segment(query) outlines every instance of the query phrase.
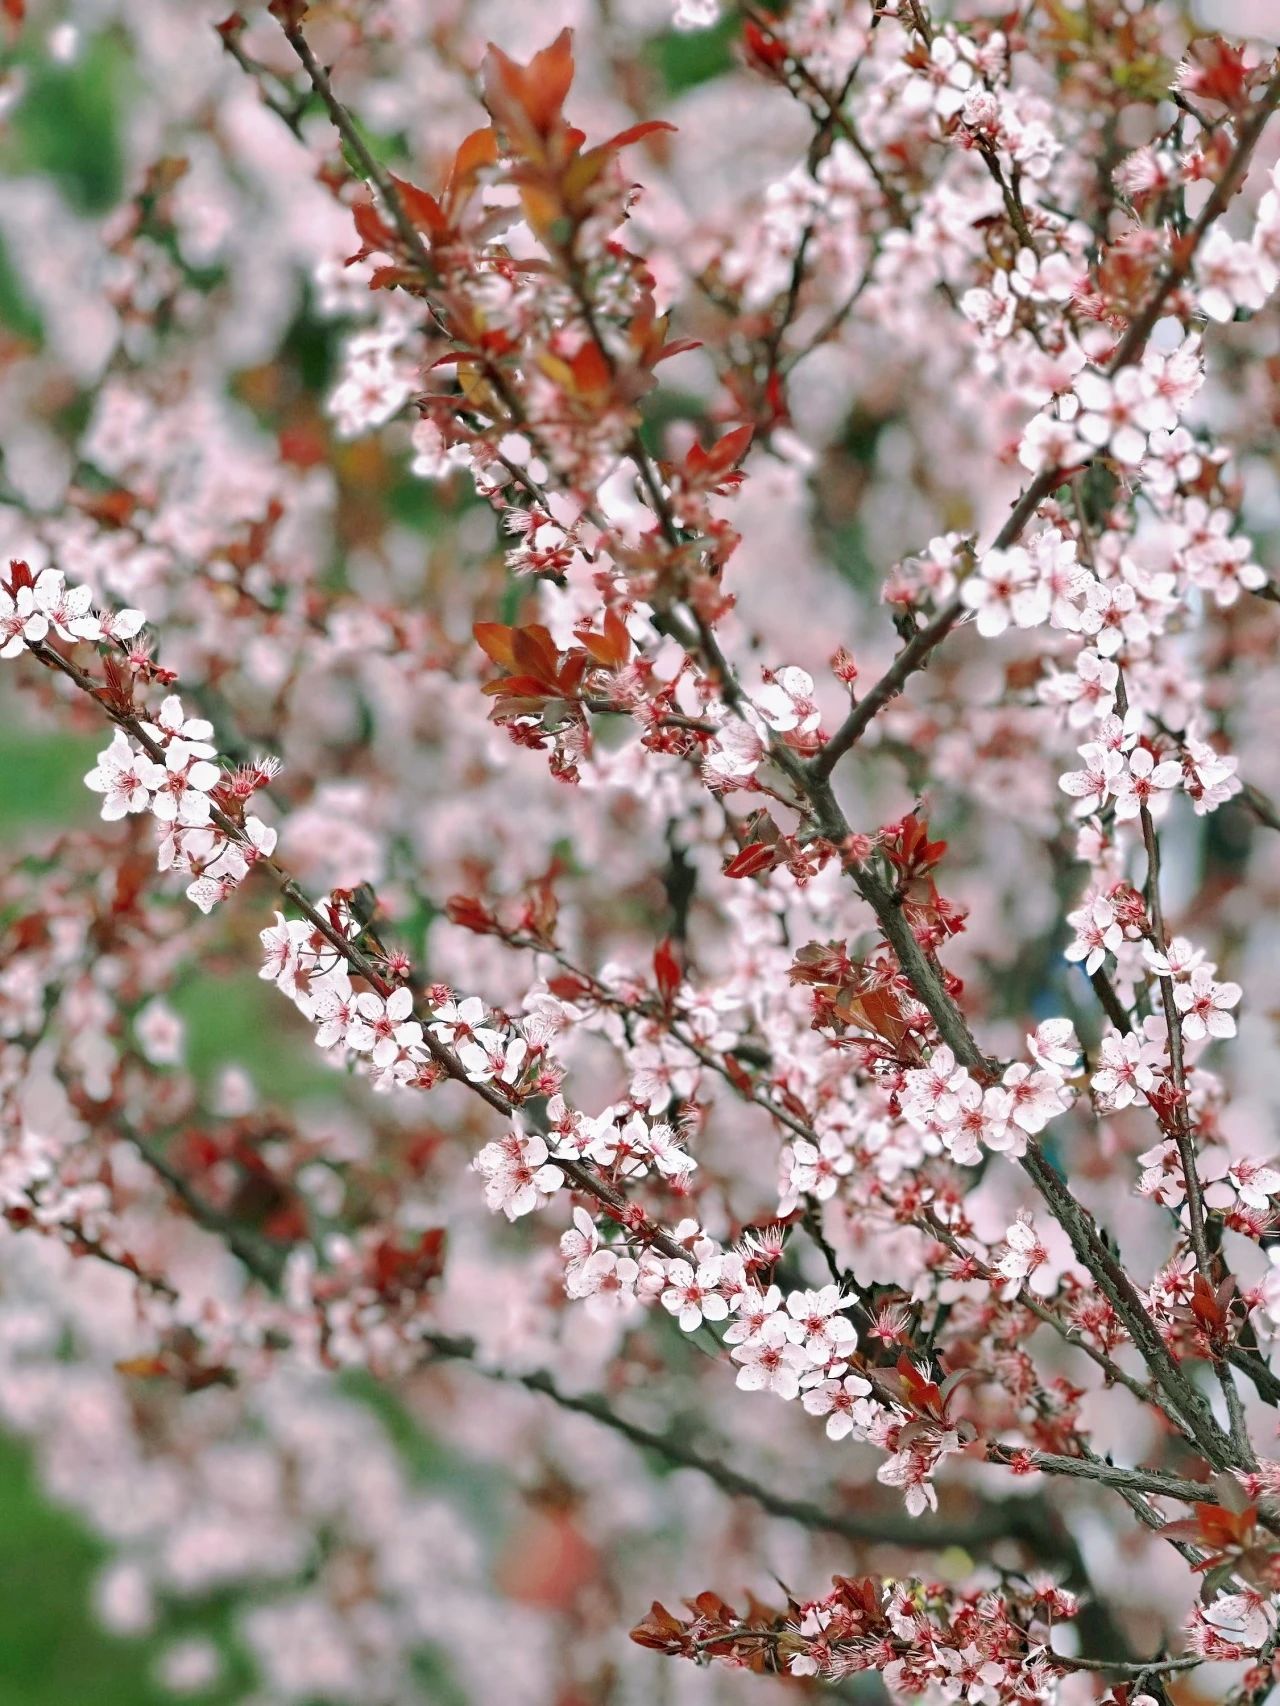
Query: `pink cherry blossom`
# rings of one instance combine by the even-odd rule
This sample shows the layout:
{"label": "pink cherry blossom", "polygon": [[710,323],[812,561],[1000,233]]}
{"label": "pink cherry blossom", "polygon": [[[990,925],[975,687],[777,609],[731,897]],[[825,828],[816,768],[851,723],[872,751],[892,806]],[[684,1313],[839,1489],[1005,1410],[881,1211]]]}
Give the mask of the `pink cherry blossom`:
{"label": "pink cherry blossom", "polygon": [[868,1381],[859,1376],[847,1375],[840,1378],[828,1379],[802,1393],[803,1406],[811,1415],[826,1416],[825,1433],[833,1441],[849,1438],[857,1439],[864,1436],[864,1431],[874,1419],[874,1407],[863,1402],[872,1389]]}
{"label": "pink cherry blossom", "polygon": [[1059,786],[1076,801],[1074,809],[1079,816],[1086,816],[1099,810],[1117,789],[1125,774],[1125,763],[1121,754],[1099,742],[1091,741],[1079,748],[1080,757],[1085,761],[1083,769],[1064,773],[1059,779]]}
{"label": "pink cherry blossom", "polygon": [[1107,1110],[1118,1110],[1126,1107],[1153,1088],[1154,1075],[1147,1058],[1147,1051],[1140,1038],[1132,1034],[1122,1036],[1111,1033],[1103,1037],[1099,1051],[1100,1067],[1092,1073],[1091,1087]]}
{"label": "pink cherry blossom", "polygon": [[0,584],[0,658],[12,658],[18,656],[26,646],[41,641],[48,631],[49,621],[43,609],[38,606],[31,586],[22,585],[13,593]]}
{"label": "pink cherry blossom", "polygon": [[963,602],[977,612],[976,627],[985,638],[1000,635],[1012,623],[1021,628],[1031,627],[1048,620],[1051,599],[1049,590],[1034,568],[1027,550],[1020,546],[1008,550],[988,552],[980,561],[977,571],[964,582],[960,592]]}
{"label": "pink cherry blossom", "polygon": [[1239,309],[1257,311],[1276,287],[1278,275],[1276,266],[1262,251],[1248,242],[1234,240],[1219,226],[1209,232],[1197,253],[1195,266],[1199,306],[1212,321],[1229,321]]}
{"label": "pink cherry blossom", "polygon": [[149,783],[150,765],[144,755],[135,752],[123,731],[117,731],[108,747],[98,755],[98,765],[83,779],[89,789],[104,796],[101,815],[106,822],[118,820],[127,814],[148,810],[152,798]]}
{"label": "pink cherry blossom", "polygon": [[[186,826],[201,826],[209,821],[211,809],[209,794],[221,780],[221,771],[182,739],[172,739],[167,746],[164,765],[144,759],[146,784],[153,794],[151,811],[163,823],[174,823]],[[206,743],[198,742],[196,747],[203,747]]]}
{"label": "pink cherry blossom", "polygon": [[1012,1223],[1005,1232],[1004,1249],[996,1264],[998,1270],[1006,1279],[1019,1284],[1027,1279],[1049,1258],[1036,1233],[1030,1217],[1025,1215]]}
{"label": "pink cherry blossom", "polygon": [[681,1329],[686,1332],[694,1331],[705,1321],[723,1321],[729,1313],[729,1303],[717,1289],[721,1276],[721,1263],[716,1257],[694,1266],[684,1260],[674,1260],[667,1271],[669,1286],[661,1295],[662,1306],[678,1318]]}
{"label": "pink cherry blossom", "polygon": [[813,700],[814,680],[805,670],[794,666],[787,666],[773,672],[771,679],[756,694],[756,704],[769,727],[779,732],[807,733],[817,728],[821,714]]}
{"label": "pink cherry blossom", "polygon": [[1236,1035],[1236,1022],[1230,1010],[1240,1003],[1242,992],[1240,985],[1232,982],[1216,983],[1208,966],[1200,965],[1191,972],[1187,981],[1174,986],[1174,1000],[1180,1014],[1182,1034],[1188,1041],[1198,1041],[1206,1037],[1228,1038]]}
{"label": "pink cherry blossom", "polygon": [[561,1170],[549,1161],[548,1145],[541,1136],[524,1132],[514,1125],[504,1139],[486,1144],[475,1158],[474,1166],[485,1178],[485,1201],[492,1212],[500,1212],[513,1221],[540,1208],[562,1184]]}
{"label": "pink cherry blossom", "polygon": [[[1256,16],[1229,40],[1185,6],[830,3],[256,7],[208,22],[138,0],[43,23],[11,3],[3,253],[5,747],[0,874],[0,1418],[34,1487],[89,1533],[92,1617],[132,1641],[159,1685],[336,1706],[771,1695],[785,1682],[983,1706],[1098,1706],[1129,1692],[1241,1699],[1264,1684],[1280,1613],[1264,1542],[1280,1479],[1266,1418],[1280,1347],[1273,945],[1280,788],[1273,521],[1280,84]],[[87,85],[111,155],[80,183],[72,134]],[[173,1623],[216,1603],[216,1643]],[[62,781],[99,752],[76,812]]]}
{"label": "pink cherry blossom", "polygon": [[1114,784],[1116,816],[1121,821],[1136,818],[1144,807],[1155,816],[1164,804],[1163,796],[1182,782],[1182,768],[1175,760],[1165,760],[1157,763],[1151,749],[1139,746],[1129,755]]}

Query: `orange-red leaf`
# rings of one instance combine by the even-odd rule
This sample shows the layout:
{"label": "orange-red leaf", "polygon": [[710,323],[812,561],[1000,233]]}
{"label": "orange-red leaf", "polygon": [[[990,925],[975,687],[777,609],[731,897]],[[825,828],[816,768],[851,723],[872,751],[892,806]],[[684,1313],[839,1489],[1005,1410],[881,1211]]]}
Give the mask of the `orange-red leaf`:
{"label": "orange-red leaf", "polygon": [[478,172],[485,167],[495,164],[498,158],[497,138],[492,126],[486,126],[470,133],[458,148],[449,173],[444,194],[444,201],[451,214],[456,210],[457,203],[471,188]]}
{"label": "orange-red leaf", "polygon": [[599,395],[610,391],[612,383],[612,375],[607,358],[597,344],[592,340],[585,343],[572,359],[570,365],[574,390],[577,395]]}
{"label": "orange-red leaf", "polygon": [[515,669],[515,658],[513,648],[513,637],[515,630],[506,625],[486,622],[479,622],[473,625],[473,637],[493,662],[508,670]]}
{"label": "orange-red leaf", "polygon": [[512,630],[512,650],[517,668],[522,672],[533,676],[554,687],[559,684],[558,652],[550,632],[541,624],[532,624]]}
{"label": "orange-red leaf", "polygon": [[391,233],[369,198],[363,196],[352,205],[352,213],[357,232],[368,249],[386,251],[392,242]]}
{"label": "orange-red leaf", "polygon": [[649,1613],[630,1632],[630,1640],[644,1647],[660,1651],[666,1651],[673,1646],[683,1645],[686,1632],[686,1625],[676,1618],[659,1602],[654,1600]]}
{"label": "orange-red leaf", "polygon": [[677,126],[667,121],[659,120],[651,120],[638,123],[618,133],[597,147],[604,151],[614,151],[630,145],[651,134],[662,132],[676,133]]}
{"label": "orange-red leaf", "polygon": [[561,119],[562,109],[574,76],[571,32],[565,28],[549,47],[542,50],[524,67],[515,62],[494,44],[490,43],[482,71],[486,103],[510,133],[513,143],[520,144],[522,131],[544,139]]}
{"label": "orange-red leaf", "polygon": [[558,684],[563,697],[573,697],[578,693],[591,661],[585,651],[576,648],[567,654],[565,661],[558,674]]}
{"label": "orange-red leaf", "polygon": [[869,1030],[881,1037],[897,1051],[906,1036],[909,1028],[897,996],[887,987],[869,989],[843,997],[836,1005],[836,1012],[848,1022]]}
{"label": "orange-red leaf", "polygon": [[685,463],[686,472],[692,476],[704,478],[708,476],[718,477],[730,471],[746,453],[754,433],[753,425],[747,424],[728,433],[707,451],[695,443],[688,452]]}
{"label": "orange-red leaf", "polygon": [[613,611],[609,609],[605,614],[602,633],[597,634],[587,629],[579,630],[577,636],[592,658],[604,668],[617,669],[627,662],[631,651],[631,640],[623,620]]}
{"label": "orange-red leaf", "polygon": [[430,193],[395,175],[390,174],[406,213],[415,226],[436,236],[447,231],[447,223],[439,202]]}

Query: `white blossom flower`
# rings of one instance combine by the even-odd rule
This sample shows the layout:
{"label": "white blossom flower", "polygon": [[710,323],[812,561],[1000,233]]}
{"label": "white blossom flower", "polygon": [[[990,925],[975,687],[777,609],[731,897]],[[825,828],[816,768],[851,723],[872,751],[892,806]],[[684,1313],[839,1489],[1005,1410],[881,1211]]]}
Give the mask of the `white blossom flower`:
{"label": "white blossom flower", "polygon": [[1182,782],[1182,768],[1175,760],[1165,760],[1157,764],[1150,748],[1139,746],[1128,755],[1127,763],[1112,784],[1116,800],[1115,808],[1117,819],[1123,821],[1137,818],[1144,806],[1157,817],[1164,804],[1161,796]]}
{"label": "white blossom flower", "polygon": [[827,1416],[825,1432],[833,1441],[849,1437],[862,1439],[877,1416],[877,1405],[867,1400],[872,1389],[868,1381],[859,1376],[849,1374],[839,1378],[827,1379],[803,1392],[801,1401],[806,1411],[814,1416]]}
{"label": "white blossom flower", "polygon": [[961,600],[977,613],[976,624],[979,633],[986,637],[998,636],[1012,623],[1021,628],[1030,628],[1048,620],[1051,601],[1049,591],[1033,565],[1026,547],[1014,546],[1004,550],[989,550],[981,560],[976,571],[961,586]]}
{"label": "white blossom flower", "polygon": [[820,712],[813,700],[814,682],[809,672],[794,666],[786,666],[772,672],[771,677],[755,696],[758,708],[770,727],[778,732],[797,731],[801,733],[813,732],[820,722]]}
{"label": "white blossom flower", "polygon": [[349,1038],[350,1047],[371,1051],[373,1065],[378,1068],[389,1066],[401,1052],[422,1042],[422,1027],[412,1019],[413,997],[408,987],[400,986],[384,998],[373,991],[364,991],[355,997],[354,1012],[365,1029]]}
{"label": "white blossom flower", "polygon": [[147,779],[149,762],[144,755],[136,752],[123,730],[117,730],[109,747],[99,754],[97,766],[83,777],[86,787],[104,796],[101,815],[104,820],[115,821],[129,814],[146,810],[152,801]]}
{"label": "white blossom flower", "polygon": [[1262,249],[1249,242],[1232,239],[1223,226],[1215,225],[1207,233],[1196,251],[1194,269],[1200,309],[1212,320],[1222,323],[1232,320],[1238,309],[1255,312],[1262,307],[1276,286],[1278,269]]}
{"label": "white blossom flower", "polygon": [[1109,1112],[1123,1109],[1151,1090],[1154,1083],[1154,1074],[1146,1058],[1146,1049],[1141,1039],[1133,1033],[1122,1035],[1111,1030],[1102,1038],[1099,1051],[1100,1067],[1092,1073],[1091,1084],[1094,1093]]}
{"label": "white blossom flower", "polygon": [[1245,1205],[1260,1210],[1267,1210],[1270,1206],[1270,1198],[1280,1193],[1280,1171],[1266,1163],[1253,1159],[1242,1159],[1232,1164],[1226,1177]]}
{"label": "white blossom flower", "polygon": [[292,997],[297,990],[303,944],[307,942],[313,929],[305,920],[287,919],[278,910],[275,914],[276,924],[258,932],[265,956],[259,975],[262,979],[274,981],[281,990]]}
{"label": "white blossom flower", "polygon": [[1192,971],[1188,980],[1174,985],[1174,1001],[1181,1015],[1182,1036],[1192,1042],[1210,1036],[1216,1038],[1230,1038],[1236,1034],[1236,1024],[1230,1010],[1240,1002],[1242,991],[1240,985],[1234,982],[1216,983],[1209,967],[1202,964]]}
{"label": "white blossom flower", "polygon": [[667,1269],[669,1284],[661,1296],[662,1305],[670,1313],[677,1316],[682,1330],[688,1333],[696,1330],[704,1321],[723,1321],[729,1314],[729,1303],[717,1289],[721,1278],[722,1265],[720,1259],[714,1257],[695,1266],[682,1259],[671,1260]]}
{"label": "white blossom flower", "polygon": [[45,613],[36,603],[33,588],[29,585],[22,585],[13,593],[0,585],[0,658],[13,658],[24,650],[26,646],[43,640],[48,631],[49,622]]}
{"label": "white blossom flower", "polygon": [[143,759],[145,781],[153,793],[152,810],[158,821],[199,827],[209,822],[211,810],[210,791],[217,787],[222,775],[218,766],[201,757],[182,739],[173,739],[167,747],[164,765]]}
{"label": "white blossom flower", "polygon": [[1030,1277],[1033,1272],[1047,1260],[1047,1252],[1035,1231],[1030,1215],[1023,1213],[1006,1229],[1005,1248],[995,1263],[996,1268],[1006,1279],[1019,1284]]}
{"label": "white blossom flower", "polygon": [[810,1366],[803,1348],[783,1338],[778,1342],[770,1335],[736,1345],[731,1355],[740,1365],[736,1380],[737,1387],[747,1391],[770,1391],[788,1401],[798,1398],[800,1391],[800,1377]]}
{"label": "white blossom flower", "polygon": [[475,1083],[485,1083],[497,1079],[511,1086],[516,1085],[523,1070],[529,1050],[526,1040],[521,1036],[515,1036],[503,1043],[489,1044],[474,1037],[458,1045],[457,1054],[468,1079]]}
{"label": "white blossom flower", "polygon": [[491,1212],[501,1212],[512,1221],[541,1207],[564,1181],[560,1168],[550,1161],[547,1144],[539,1134],[527,1134],[516,1124],[503,1139],[485,1145],[472,1164],[486,1178],[485,1197]]}
{"label": "white blossom flower", "polygon": [[1075,423],[1077,433],[1088,445],[1108,449],[1116,461],[1128,466],[1137,466],[1146,454],[1149,432],[1176,426],[1176,416],[1171,418],[1167,401],[1156,393],[1151,376],[1140,367],[1126,367],[1110,378],[1089,367],[1076,376],[1074,389],[1081,411]]}
{"label": "white blossom flower", "polygon": [[215,755],[216,749],[209,739],[213,733],[212,724],[203,718],[187,718],[178,695],[169,695],[163,701],[154,723],[143,724],[149,734],[155,740],[164,743],[181,740],[190,756],[208,759]]}
{"label": "white blossom flower", "polygon": [[358,1011],[349,977],[344,969],[338,967],[313,982],[312,990],[313,1008],[312,1017],[317,1027],[314,1040],[323,1049],[345,1046],[360,1052],[368,1052],[374,1048],[373,1032]]}
{"label": "white blossom flower", "polygon": [[1087,816],[1099,810],[1114,791],[1126,769],[1122,754],[1098,741],[1090,741],[1078,748],[1079,756],[1085,761],[1082,769],[1065,773],[1059,777],[1059,787],[1076,801],[1074,811],[1081,816]]}
{"label": "white blossom flower", "polygon": [[[52,569],[45,569],[37,577],[33,591],[35,605],[47,617],[50,627],[63,638],[69,640],[86,637],[97,638],[97,632],[87,635],[84,631],[91,604],[91,593],[89,587],[82,585],[68,587],[62,572]],[[94,620],[90,626],[96,631],[100,627]]]}

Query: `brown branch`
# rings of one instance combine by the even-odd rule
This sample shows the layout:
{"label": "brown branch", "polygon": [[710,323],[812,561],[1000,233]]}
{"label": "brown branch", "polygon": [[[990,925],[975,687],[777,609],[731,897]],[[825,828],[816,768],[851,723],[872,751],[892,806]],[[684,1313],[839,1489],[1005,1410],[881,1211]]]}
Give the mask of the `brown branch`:
{"label": "brown branch", "polygon": [[435,278],[435,269],[430,252],[406,210],[403,201],[389,175],[372,154],[350,112],[335,94],[328,71],[320,64],[298,24],[281,19],[283,32],[324,104],[334,126],[366,177],[377,189],[403,243],[426,278]]}
{"label": "brown branch", "polygon": [[1114,986],[1105,971],[1100,967],[1089,975],[1089,980],[1107,1017],[1123,1036],[1132,1030],[1132,1020],[1128,1010],[1124,1007]]}
{"label": "brown branch", "polygon": [[1041,1452],[1001,1442],[988,1442],[983,1446],[990,1461],[1003,1464],[1026,1461],[1048,1474],[1095,1482],[1100,1485],[1146,1495],[1171,1498],[1180,1502],[1216,1504],[1220,1502],[1214,1490],[1204,1484],[1159,1471],[1119,1467],[1100,1459]]}
{"label": "brown branch", "polygon": [[1246,783],[1241,796],[1242,801],[1262,825],[1273,830],[1280,831],[1280,810],[1268,796],[1252,785]]}
{"label": "brown branch", "polygon": [[[845,721],[811,762],[810,773],[818,779],[828,777],[841,758],[859,740],[873,719],[902,689],[909,677],[926,663],[930,655],[966,614],[966,606],[957,594],[931,621],[913,635],[881,678],[851,710]],[[989,549],[1005,549],[1016,541],[1040,504],[1054,488],[1059,476],[1055,468],[1043,471],[1020,496]]]}
{"label": "brown branch", "polygon": [[1279,64],[1255,106],[1242,124],[1234,152],[1190,231],[1178,243],[1146,304],[1130,326],[1112,356],[1107,372],[1113,374],[1139,358],[1168,298],[1186,280],[1203,237],[1224,211],[1243,181],[1256,146],[1280,98],[1280,68]]}
{"label": "brown branch", "polygon": [[[517,1385],[546,1396],[563,1409],[588,1416],[620,1434],[641,1449],[654,1452],[672,1464],[693,1469],[733,1496],[748,1498],[770,1513],[811,1529],[828,1532],[856,1542],[908,1547],[979,1549],[1007,1538],[1021,1539],[1025,1544],[1044,1546],[1054,1529],[1050,1512],[1020,1498],[983,1502],[973,1518],[922,1522],[899,1511],[879,1511],[863,1515],[833,1510],[774,1492],[747,1475],[670,1433],[654,1431],[623,1416],[600,1395],[566,1393],[548,1372],[496,1368],[478,1359],[475,1342],[433,1331],[423,1334],[422,1342],[441,1359],[465,1362],[483,1377]],[[1194,1486],[1174,1480],[1171,1486],[1161,1479],[1160,1493],[1180,1498],[1177,1488]],[[1195,1497],[1206,1491],[1196,1486]]]}
{"label": "brown branch", "polygon": [[[1180,1019],[1175,1001],[1172,976],[1167,972],[1158,977],[1175,1095],[1172,1123],[1185,1185],[1190,1238],[1198,1270],[1207,1286],[1215,1288],[1214,1260],[1208,1245],[1203,1187],[1199,1178],[1196,1141],[1189,1118],[1187,1085]],[[1159,843],[1149,805],[1140,798],[1139,817],[1147,861],[1146,902],[1157,952],[1167,953],[1169,941],[1165,925],[1160,890],[1160,860]],[[1256,1466],[1241,1402],[1230,1368],[1219,1358],[1215,1358],[1215,1370],[1229,1413],[1232,1444],[1242,1464]],[[1117,680],[1117,708],[1122,718],[1129,712],[1127,691],[1122,671]]]}

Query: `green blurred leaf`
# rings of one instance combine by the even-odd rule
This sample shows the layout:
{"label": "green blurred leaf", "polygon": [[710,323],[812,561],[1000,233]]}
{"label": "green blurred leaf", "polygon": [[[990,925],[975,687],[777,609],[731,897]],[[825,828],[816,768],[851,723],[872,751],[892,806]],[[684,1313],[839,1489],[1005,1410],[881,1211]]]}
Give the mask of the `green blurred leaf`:
{"label": "green blurred leaf", "polygon": [[650,40],[645,51],[662,79],[668,94],[675,94],[721,75],[733,66],[733,49],[740,33],[740,21],[730,13],[708,29],[690,32],[670,30]]}
{"label": "green blurred leaf", "polygon": [[43,343],[44,330],[41,316],[26,294],[4,242],[0,238],[0,324],[22,340],[38,347]]}
{"label": "green blurred leaf", "polygon": [[108,743],[108,736],[89,738],[26,729],[6,717],[0,725],[0,839],[15,831],[36,827],[62,828],[89,824],[97,817],[99,802],[84,788],[83,777],[95,764],[97,752]]}
{"label": "green blurred leaf", "polygon": [[[220,978],[204,965],[171,998],[172,1007],[187,1023],[187,1064],[202,1087],[208,1087],[224,1067],[235,1064],[247,1071],[263,1096],[278,1103],[311,1096],[331,1098],[340,1091],[344,1079],[323,1066],[321,1054],[309,1041],[309,1028],[274,986],[248,973]],[[272,922],[264,912],[263,924]]]}
{"label": "green blurred leaf", "polygon": [[95,1624],[89,1601],[91,1584],[104,1550],[70,1515],[45,1503],[24,1448],[0,1436],[0,1501],[5,1513],[0,1535],[0,1668],[5,1706],[63,1706],[92,1701],[95,1706],[159,1706],[163,1698],[148,1678],[149,1651],[140,1643],[115,1640]]}
{"label": "green blurred leaf", "polygon": [[43,173],[54,180],[71,206],[84,213],[102,213],[117,202],[123,189],[123,156],[118,115],[128,92],[129,70],[124,48],[113,35],[102,35],[87,44],[72,63],[62,64],[33,54],[26,63],[27,87],[12,116],[8,141],[0,151],[0,168],[10,173]]}

